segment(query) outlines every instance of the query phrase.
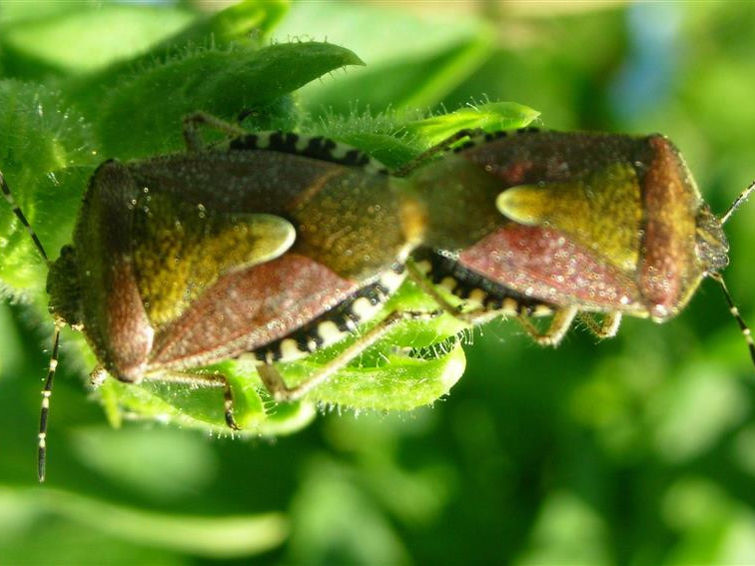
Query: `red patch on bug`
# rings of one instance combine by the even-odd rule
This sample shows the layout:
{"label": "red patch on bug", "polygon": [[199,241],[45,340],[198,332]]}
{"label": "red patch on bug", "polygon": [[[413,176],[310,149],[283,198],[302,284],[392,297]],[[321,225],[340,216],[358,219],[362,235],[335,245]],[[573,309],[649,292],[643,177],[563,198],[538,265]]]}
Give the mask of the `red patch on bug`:
{"label": "red patch on bug", "polygon": [[[130,262],[119,260],[112,266],[109,292],[106,296],[107,306],[105,310],[107,321],[108,348],[114,368],[107,368],[116,370],[119,379],[126,381],[138,381],[142,377],[147,358],[153,343],[154,331],[146,314]],[[117,348],[112,346],[118,344]]]}
{"label": "red patch on bug", "polygon": [[511,186],[522,183],[528,171],[533,167],[533,162],[526,160],[524,161],[517,161],[500,170],[499,174],[508,185]]}
{"label": "red patch on bug", "polygon": [[550,228],[525,226],[511,223],[489,235],[460,254],[459,260],[462,265],[498,283],[511,288],[527,296],[558,305],[580,304],[588,310],[614,311],[619,310],[637,311],[642,309],[640,297],[636,284],[624,273],[598,257],[595,253],[580,245],[559,231]]}
{"label": "red patch on bug", "polygon": [[290,253],[276,259],[241,271],[226,274],[192,304],[190,308],[177,320],[159,329],[149,366],[180,368],[200,365],[250,352],[285,336],[336,306],[359,288],[356,283],[342,278],[326,267],[312,259],[296,254]]}
{"label": "red patch on bug", "polygon": [[690,184],[689,175],[684,175],[686,168],[670,142],[662,136],[653,136],[647,139],[654,151],[654,156],[643,182],[644,208],[646,212],[644,250],[640,271],[640,285],[651,315],[658,319],[664,319],[673,315],[679,307],[689,285],[693,284],[691,273],[695,272],[695,221],[698,204],[697,192]]}

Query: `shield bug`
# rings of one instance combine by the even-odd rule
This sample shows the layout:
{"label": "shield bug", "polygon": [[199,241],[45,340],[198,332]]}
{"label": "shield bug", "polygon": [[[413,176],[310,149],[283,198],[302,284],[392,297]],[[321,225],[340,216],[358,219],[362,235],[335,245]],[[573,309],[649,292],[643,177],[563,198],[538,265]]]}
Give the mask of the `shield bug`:
{"label": "shield bug", "polygon": [[[386,174],[363,153],[320,137],[309,138],[278,132],[252,135],[200,112],[185,119],[186,152],[123,163],[113,160],[102,163],[92,176],[75,225],[72,245],[64,246],[57,260],[48,263],[49,309],[55,321],[54,347],[44,391],[39,436],[39,479],[44,480],[49,400],[57,362],[60,327],[67,325],[82,331],[100,363],[91,375],[94,382],[108,374],[128,384],[151,380],[222,388],[225,394],[225,420],[235,430],[230,386],[223,375],[198,371],[202,366],[248,354],[257,359],[263,381],[276,399],[296,399],[338,370],[384,334],[396,322],[414,313],[393,313],[365,334],[308,380],[293,388],[286,387],[272,363],[302,356],[341,339],[378,312],[382,303],[402,282],[407,255],[420,240],[426,221],[419,203],[395,190]],[[236,137],[212,146],[200,144],[197,126],[204,123]],[[0,174],[0,187],[18,219],[27,227],[42,258],[48,257]]]}
{"label": "shield bug", "polygon": [[[719,272],[728,265],[728,243],[722,227],[755,186],[748,187],[724,215],[717,219],[703,199],[677,148],[661,134],[642,137],[612,134],[541,132],[533,128],[468,137],[472,132],[460,132],[403,170],[419,194],[426,196],[429,220],[424,247],[414,252],[415,264],[411,269],[415,278],[448,312],[456,310],[436,290],[440,286],[461,298],[464,319],[475,321],[498,314],[514,315],[540,344],[557,345],[578,315],[599,338],[616,334],[623,315],[648,317],[657,322],[668,320],[683,309],[705,276],[718,282],[755,359],[755,346]],[[552,315],[549,329],[540,334],[529,317]],[[429,158],[455,144],[453,151],[426,164]]]}

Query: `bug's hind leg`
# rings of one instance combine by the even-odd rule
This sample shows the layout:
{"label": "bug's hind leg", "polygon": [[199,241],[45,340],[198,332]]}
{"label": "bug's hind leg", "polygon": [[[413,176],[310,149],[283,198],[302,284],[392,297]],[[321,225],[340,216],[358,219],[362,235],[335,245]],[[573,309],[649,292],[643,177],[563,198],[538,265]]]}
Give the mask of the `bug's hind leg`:
{"label": "bug's hind leg", "polygon": [[583,312],[578,315],[579,320],[584,323],[590,332],[600,339],[612,338],[616,336],[620,326],[623,315],[619,312],[611,312],[603,316],[602,320],[597,320],[593,314]]}
{"label": "bug's hind leg", "polygon": [[257,369],[264,385],[276,401],[296,401],[324,382],[388,333],[397,324],[406,320],[422,320],[434,318],[441,313],[435,311],[431,312],[409,311],[394,311],[374,327],[360,337],[340,354],[307,379],[295,386],[288,386],[274,366],[268,363],[262,363]]}
{"label": "bug's hind leg", "polygon": [[498,311],[482,308],[476,308],[465,312],[450,303],[437,291],[435,287],[413,262],[408,262],[406,266],[409,278],[426,294],[431,297],[442,311],[465,323],[470,325],[481,324],[494,318],[500,314]]}
{"label": "bug's hind leg", "polygon": [[247,133],[244,129],[232,123],[227,122],[210,114],[200,111],[188,115],[183,118],[183,136],[188,150],[192,152],[196,152],[201,150],[207,145],[202,142],[199,132],[201,125],[222,133],[230,137],[238,137]]}
{"label": "bug's hind leg", "polygon": [[224,413],[225,421],[228,427],[233,430],[241,430],[234,418],[233,413],[234,406],[232,393],[230,385],[227,379],[224,375],[216,373],[211,373],[205,374],[185,372],[169,372],[152,375],[145,375],[144,380],[166,383],[181,384],[197,387],[217,387],[223,389],[224,399]]}
{"label": "bug's hind leg", "polygon": [[557,346],[565,336],[578,312],[577,307],[567,307],[555,311],[549,327],[543,334],[535,327],[527,316],[520,314],[517,318],[524,328],[534,341],[541,345],[548,346]]}
{"label": "bug's hind leg", "polygon": [[416,169],[435,157],[447,151],[456,143],[467,137],[471,137],[482,132],[478,129],[463,129],[446,138],[434,146],[431,147],[409,161],[409,162],[392,172],[393,176],[403,177],[407,176]]}

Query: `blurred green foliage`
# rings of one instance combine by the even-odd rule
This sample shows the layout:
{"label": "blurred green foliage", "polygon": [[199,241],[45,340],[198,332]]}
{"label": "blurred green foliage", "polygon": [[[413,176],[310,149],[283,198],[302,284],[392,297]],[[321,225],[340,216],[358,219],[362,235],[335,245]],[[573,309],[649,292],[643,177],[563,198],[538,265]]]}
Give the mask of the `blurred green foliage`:
{"label": "blurred green foliage", "polygon": [[[465,564],[470,563],[619,565],[746,564],[755,562],[755,374],[743,342],[715,286],[705,284],[684,313],[664,326],[628,319],[616,339],[598,344],[578,327],[557,350],[537,348],[512,323],[496,322],[477,331],[467,349],[467,372],[444,402],[408,413],[327,413],[298,434],[270,442],[207,437],[206,433],[126,420],[118,431],[105,424],[100,406],[87,400],[80,380],[87,370],[71,345],[65,351],[51,411],[49,485],[33,485],[39,382],[47,363],[48,322],[40,316],[44,273],[20,231],[1,243],[4,282],[30,291],[35,307],[5,302],[0,309],[0,564],[328,564]],[[260,127],[288,127],[294,110],[302,130],[327,132],[401,162],[419,151],[437,132],[425,115],[509,99],[539,110],[546,128],[666,133],[682,149],[712,209],[722,212],[754,175],[755,87],[755,5],[734,3],[583,5],[564,11],[555,3],[408,4],[399,9],[343,2],[292,4],[259,0],[209,16],[188,3],[141,6],[114,4],[0,3],[0,162],[47,248],[58,249],[69,232],[88,172],[105,157],[133,158],[136,142],[102,142],[143,102],[125,88],[149,74],[178,69],[171,80],[191,81],[179,71],[188,58],[214,57],[211,49],[248,50],[289,48],[289,38],[327,40],[333,54],[342,46],[365,64],[311,82],[292,95],[286,94],[306,81],[287,83],[254,118]],[[727,279],[744,315],[753,322],[752,270],[746,257],[755,242],[755,208],[745,205],[727,226],[733,253]],[[243,98],[207,73],[193,87]],[[139,147],[147,153],[174,147],[175,141],[153,133]],[[53,186],[54,207],[43,196],[24,202],[22,187]],[[194,108],[170,106],[174,92],[164,92],[165,120]],[[291,420],[306,423],[313,415],[301,406]]]}

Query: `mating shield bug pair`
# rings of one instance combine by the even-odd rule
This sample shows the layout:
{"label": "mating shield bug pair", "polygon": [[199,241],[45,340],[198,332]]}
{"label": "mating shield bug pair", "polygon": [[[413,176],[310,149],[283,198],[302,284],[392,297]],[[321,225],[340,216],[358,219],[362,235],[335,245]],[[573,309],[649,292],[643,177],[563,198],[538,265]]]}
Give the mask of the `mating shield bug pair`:
{"label": "mating shield bug pair", "polygon": [[[443,309],[472,323],[500,314],[516,315],[539,342],[557,344],[578,312],[600,337],[615,334],[622,313],[664,320],[682,309],[704,275],[717,279],[727,292],[718,271],[726,265],[728,248],[721,226],[753,187],[748,189],[719,221],[702,201],[677,151],[665,138],[526,132],[475,137],[450,152],[443,151],[468,138],[471,132],[460,132],[391,176],[364,154],[322,138],[305,138],[292,134],[249,134],[201,113],[186,119],[187,152],[128,163],[107,161],[93,175],[79,214],[73,241],[50,266],[47,288],[56,325],[55,344],[45,387],[40,427],[39,476],[44,477],[46,423],[61,325],[82,329],[99,361],[93,379],[109,374],[125,383],[155,380],[224,388],[226,424],[235,429],[230,388],[224,375],[201,373],[196,368],[250,353],[257,359],[260,377],[277,400],[296,399],[339,370],[406,317],[432,317],[435,313],[396,312],[386,317],[305,382],[291,389],[284,384],[272,363],[297,357],[340,340],[374,315],[408,273]],[[203,147],[195,127],[204,122],[233,136],[228,143]],[[540,336],[528,316],[553,314],[550,330]],[[2,190],[20,221],[29,226],[0,175]],[[755,353],[749,332],[726,293],[731,309]],[[462,298],[460,309],[448,302],[442,287]],[[39,251],[47,259],[38,237],[28,228]],[[592,318],[592,313],[605,313],[601,323]]]}

